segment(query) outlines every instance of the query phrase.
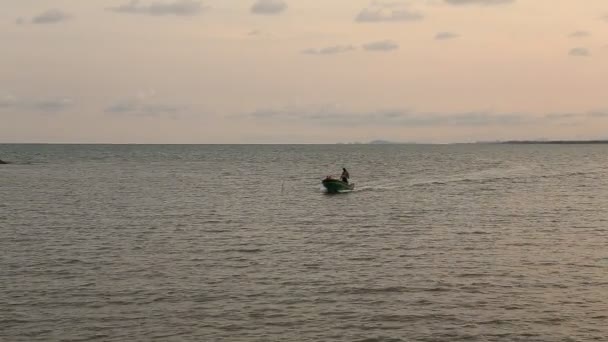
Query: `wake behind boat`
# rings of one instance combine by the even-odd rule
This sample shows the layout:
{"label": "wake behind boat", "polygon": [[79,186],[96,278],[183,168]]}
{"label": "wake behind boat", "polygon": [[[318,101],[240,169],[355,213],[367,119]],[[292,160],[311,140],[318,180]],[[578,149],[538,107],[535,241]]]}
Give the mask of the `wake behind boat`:
{"label": "wake behind boat", "polygon": [[342,191],[347,191],[354,190],[355,184],[353,183],[348,183],[338,179],[336,179],[330,176],[328,176],[322,181],[322,185],[324,186],[328,193],[338,193]]}

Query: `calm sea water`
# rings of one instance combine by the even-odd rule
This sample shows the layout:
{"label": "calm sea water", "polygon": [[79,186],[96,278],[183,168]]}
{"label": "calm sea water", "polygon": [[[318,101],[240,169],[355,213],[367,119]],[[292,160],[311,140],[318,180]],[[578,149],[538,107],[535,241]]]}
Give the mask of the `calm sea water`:
{"label": "calm sea water", "polygon": [[[0,145],[0,158],[14,163],[0,166],[0,340],[5,341],[366,341],[608,341],[608,145],[348,145],[304,146]],[[349,169],[356,191],[335,195],[323,194],[319,181],[329,173],[339,173],[343,166]]]}

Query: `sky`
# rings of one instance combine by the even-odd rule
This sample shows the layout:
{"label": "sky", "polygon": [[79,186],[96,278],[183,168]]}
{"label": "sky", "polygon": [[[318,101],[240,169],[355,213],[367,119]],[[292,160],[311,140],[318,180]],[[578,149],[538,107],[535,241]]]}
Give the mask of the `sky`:
{"label": "sky", "polygon": [[0,143],[327,143],[384,140],[400,142],[445,143],[525,139],[608,139],[608,0],[267,0],[52,0],[0,0]]}

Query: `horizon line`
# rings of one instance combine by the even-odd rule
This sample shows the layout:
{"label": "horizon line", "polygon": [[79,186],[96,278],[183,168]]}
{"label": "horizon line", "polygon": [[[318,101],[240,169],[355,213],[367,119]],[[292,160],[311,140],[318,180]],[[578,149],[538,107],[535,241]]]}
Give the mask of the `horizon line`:
{"label": "horizon line", "polygon": [[127,142],[0,142],[0,145],[446,145],[469,144],[542,144],[594,143],[608,143],[608,138],[606,139],[517,139],[505,140],[483,141],[459,142],[397,142],[380,140],[375,140],[367,142],[332,142],[322,143],[300,142],[292,143],[270,142],[242,143],[149,143]]}

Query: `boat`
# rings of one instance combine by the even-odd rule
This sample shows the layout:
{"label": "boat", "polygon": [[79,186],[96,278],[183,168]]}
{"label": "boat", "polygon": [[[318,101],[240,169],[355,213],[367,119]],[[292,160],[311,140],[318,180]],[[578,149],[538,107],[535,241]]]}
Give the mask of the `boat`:
{"label": "boat", "polygon": [[348,183],[338,179],[333,178],[329,176],[322,181],[322,185],[326,188],[328,193],[338,193],[342,191],[347,191],[354,190],[355,184],[353,183]]}

